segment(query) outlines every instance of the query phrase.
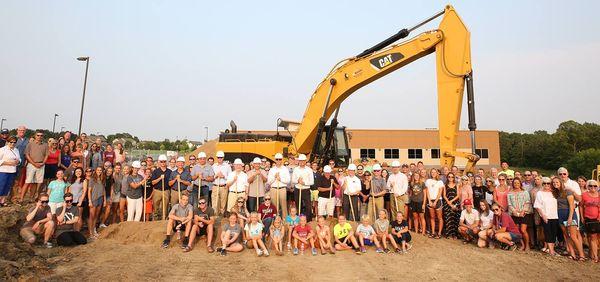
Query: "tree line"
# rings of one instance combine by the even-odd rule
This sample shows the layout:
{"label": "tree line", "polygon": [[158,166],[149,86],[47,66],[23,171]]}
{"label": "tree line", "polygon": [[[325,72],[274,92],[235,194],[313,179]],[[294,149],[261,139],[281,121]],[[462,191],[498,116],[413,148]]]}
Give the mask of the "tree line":
{"label": "tree line", "polygon": [[508,162],[511,166],[540,168],[554,170],[561,166],[565,167],[569,170],[572,177],[582,175],[589,178],[593,169],[600,164],[600,125],[595,123],[580,123],[570,120],[561,123],[553,134],[546,131],[537,131],[530,133],[500,132],[499,137],[501,155],[501,159]]}

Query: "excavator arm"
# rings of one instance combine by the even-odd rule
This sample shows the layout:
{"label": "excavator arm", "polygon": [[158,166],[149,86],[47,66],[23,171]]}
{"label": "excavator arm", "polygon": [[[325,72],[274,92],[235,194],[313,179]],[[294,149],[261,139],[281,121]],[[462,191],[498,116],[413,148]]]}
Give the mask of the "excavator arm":
{"label": "excavator arm", "polygon": [[[316,142],[321,139],[324,124],[340,106],[342,102],[358,89],[431,53],[436,53],[436,66],[438,97],[439,140],[441,156],[441,165],[452,166],[456,157],[463,157],[468,159],[466,170],[470,171],[479,158],[474,152],[475,148],[474,132],[476,127],[474,120],[470,42],[470,33],[452,6],[446,6],[445,10],[413,28],[409,30],[404,30],[356,56],[339,62],[319,85],[311,97],[297,132],[294,137],[294,145],[290,147],[290,152],[310,154]],[[471,131],[472,153],[460,152],[456,150],[465,82],[468,86],[469,126]],[[441,15],[444,15],[438,29],[422,33],[407,41],[393,45],[389,44],[408,35],[410,31]]]}

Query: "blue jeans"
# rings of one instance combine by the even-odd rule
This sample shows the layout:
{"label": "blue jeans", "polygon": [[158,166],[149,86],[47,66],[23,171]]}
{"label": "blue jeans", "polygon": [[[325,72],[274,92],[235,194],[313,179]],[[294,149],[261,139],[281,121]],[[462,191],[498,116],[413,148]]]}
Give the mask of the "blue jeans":
{"label": "blue jeans", "polygon": [[4,172],[0,173],[0,196],[7,196],[11,189],[16,173],[2,173]]}
{"label": "blue jeans", "polygon": [[[198,190],[199,190],[197,186],[194,186],[192,190],[191,190],[189,202],[193,207],[197,207],[198,205]],[[200,196],[204,198],[207,202],[210,207],[211,204],[211,200],[209,188],[208,186],[202,186],[200,190]]]}

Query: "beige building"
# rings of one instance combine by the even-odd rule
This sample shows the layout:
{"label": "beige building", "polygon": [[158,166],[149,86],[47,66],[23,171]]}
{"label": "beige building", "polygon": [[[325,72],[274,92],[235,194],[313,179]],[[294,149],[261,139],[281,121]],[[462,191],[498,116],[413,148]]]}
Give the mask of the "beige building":
{"label": "beige building", "polygon": [[[355,160],[363,158],[367,158],[371,160],[375,159],[382,163],[390,163],[396,159],[405,164],[416,163],[421,160],[427,167],[439,166],[439,137],[437,130],[421,130],[347,129],[349,145],[351,152],[351,158]],[[479,167],[488,168],[492,166],[499,166],[500,160],[499,137],[498,131],[488,130],[477,130],[476,135],[477,153],[481,158],[477,165]],[[471,152],[471,144],[469,135],[469,131],[459,131],[457,143],[457,151]],[[457,159],[455,165],[462,169],[466,164],[466,159]]]}

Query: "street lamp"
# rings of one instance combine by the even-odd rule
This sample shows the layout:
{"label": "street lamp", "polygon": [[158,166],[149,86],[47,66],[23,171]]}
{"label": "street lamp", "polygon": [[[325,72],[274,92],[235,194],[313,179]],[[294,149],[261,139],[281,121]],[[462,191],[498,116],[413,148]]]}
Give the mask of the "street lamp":
{"label": "street lamp", "polygon": [[204,142],[206,143],[208,140],[208,136],[209,128],[208,126],[204,126],[204,128],[206,131],[205,139]]}
{"label": "street lamp", "polygon": [[4,121],[8,120],[6,118],[2,118],[0,122],[0,130],[3,129],[3,125]]}
{"label": "street lamp", "polygon": [[78,132],[78,136],[82,135],[81,134],[81,132],[83,113],[84,105],[86,90],[87,82],[88,70],[90,57],[78,57],[77,60],[80,61],[85,61],[86,63],[85,75],[84,82],[83,92],[82,99],[80,115]]}
{"label": "street lamp", "polygon": [[56,119],[59,115],[55,113],[54,115],[52,132],[55,133],[55,129]]}

